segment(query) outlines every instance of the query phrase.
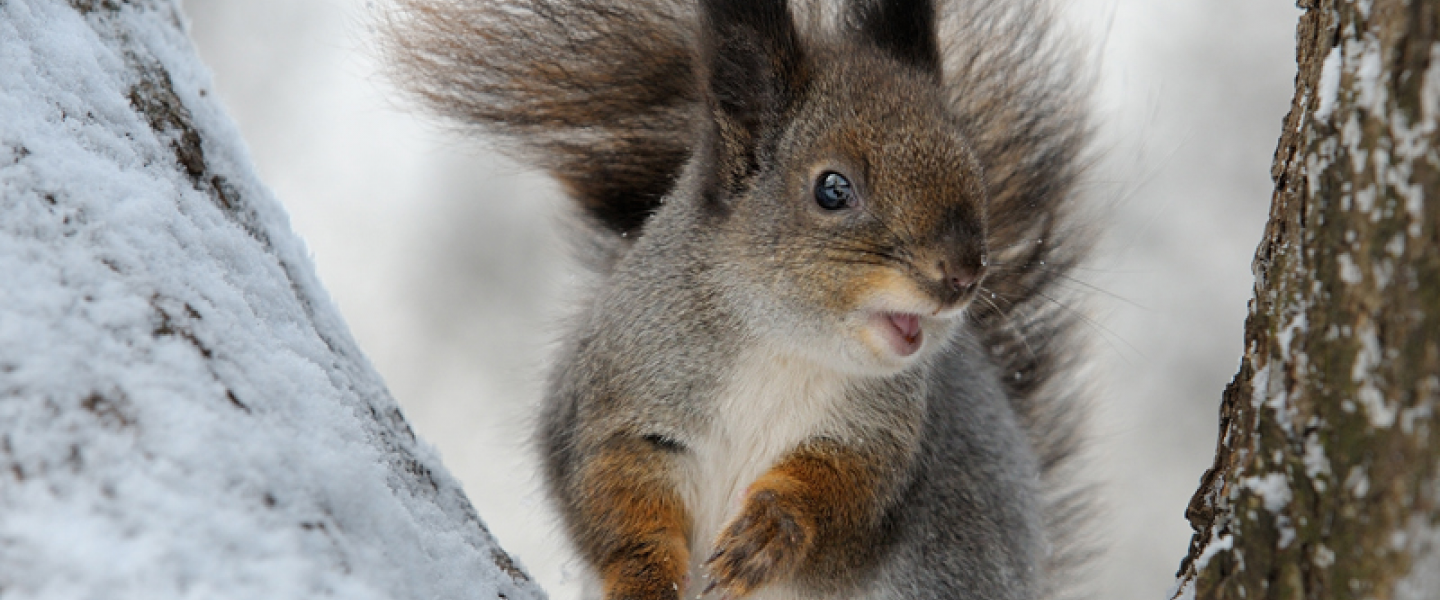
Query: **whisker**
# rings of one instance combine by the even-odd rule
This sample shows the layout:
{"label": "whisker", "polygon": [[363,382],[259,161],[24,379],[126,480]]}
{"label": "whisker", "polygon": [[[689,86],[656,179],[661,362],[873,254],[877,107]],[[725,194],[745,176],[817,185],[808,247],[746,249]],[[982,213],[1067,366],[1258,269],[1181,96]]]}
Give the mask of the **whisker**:
{"label": "whisker", "polygon": [[[983,300],[994,310],[996,315],[1002,320],[1002,326],[1012,331],[1015,338],[1019,340],[1029,356],[1034,360],[1039,358],[1030,344],[1028,338],[1013,321],[1010,314],[999,307],[994,301],[999,297],[993,292],[982,287],[977,288],[977,297]],[[1013,307],[1013,303],[1006,302]]]}
{"label": "whisker", "polygon": [[[1080,311],[1050,296],[1039,290],[1027,290],[1033,294],[1048,301],[1059,308],[1063,309],[1095,330],[1104,334],[1102,338],[1115,350],[1121,350],[1114,346],[1114,342],[1118,342],[1130,350],[1136,359],[1141,359],[1144,355],[1139,349],[1117,334]],[[1130,360],[1125,357],[1125,353],[1119,352],[1120,356],[1130,365]]]}
{"label": "whisker", "polygon": [[883,261],[896,263],[903,266],[910,266],[908,259],[888,251],[884,248],[857,243],[855,239],[835,234],[821,234],[814,232],[803,232],[802,235],[809,239],[820,243],[822,245],[815,247],[804,247],[819,252],[831,251],[850,252],[875,257]]}
{"label": "whisker", "polygon": [[1138,309],[1151,311],[1152,309],[1092,284],[1071,276],[1062,272],[1057,272],[1056,275],[1066,280],[1082,287],[1086,289],[1100,294]]}

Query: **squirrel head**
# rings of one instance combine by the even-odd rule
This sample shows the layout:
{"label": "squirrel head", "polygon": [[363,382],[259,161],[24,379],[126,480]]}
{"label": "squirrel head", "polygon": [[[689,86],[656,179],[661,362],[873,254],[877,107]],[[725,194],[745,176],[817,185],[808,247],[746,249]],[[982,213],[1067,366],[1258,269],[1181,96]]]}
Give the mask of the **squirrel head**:
{"label": "squirrel head", "polygon": [[705,227],[721,239],[717,270],[723,288],[759,333],[845,371],[892,374],[911,365],[950,338],[985,274],[987,258],[986,190],[981,169],[948,106],[937,37],[937,14],[930,0],[853,0],[837,33],[803,42],[784,0],[704,0],[702,82],[706,89],[707,133],[697,149]]}

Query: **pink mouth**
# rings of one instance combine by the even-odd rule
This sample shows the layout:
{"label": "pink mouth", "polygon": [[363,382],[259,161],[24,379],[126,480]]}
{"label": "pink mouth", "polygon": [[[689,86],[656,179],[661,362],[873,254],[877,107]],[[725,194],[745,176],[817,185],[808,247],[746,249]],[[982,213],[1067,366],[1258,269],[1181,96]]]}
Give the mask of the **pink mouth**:
{"label": "pink mouth", "polygon": [[886,313],[880,316],[881,325],[892,348],[897,354],[903,357],[908,357],[919,350],[923,341],[923,336],[918,315],[909,314]]}

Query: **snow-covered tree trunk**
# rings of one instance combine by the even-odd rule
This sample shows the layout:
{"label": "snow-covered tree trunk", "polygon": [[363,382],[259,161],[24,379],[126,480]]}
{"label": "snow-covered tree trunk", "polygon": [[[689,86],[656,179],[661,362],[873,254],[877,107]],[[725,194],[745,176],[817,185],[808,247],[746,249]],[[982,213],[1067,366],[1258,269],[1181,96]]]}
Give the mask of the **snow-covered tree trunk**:
{"label": "snow-covered tree trunk", "polygon": [[362,355],[317,281],[301,241],[291,232],[283,210],[254,176],[236,131],[208,94],[209,76],[192,50],[174,0],[0,0],[0,598],[470,598],[540,598],[544,596],[497,546],[433,451],[416,439],[377,374]]}
{"label": "snow-covered tree trunk", "polygon": [[1362,598],[1432,600],[1440,596],[1440,436],[1435,417],[1440,396],[1440,91],[1440,0],[1305,0],[1297,37],[1299,71],[1294,102],[1285,124],[1272,172],[1276,183],[1269,223],[1254,262],[1255,294],[1245,328],[1246,347],[1239,372],[1224,394],[1217,456],[1186,512],[1196,533],[1181,571],[1180,596],[1210,599],[1297,599]]}

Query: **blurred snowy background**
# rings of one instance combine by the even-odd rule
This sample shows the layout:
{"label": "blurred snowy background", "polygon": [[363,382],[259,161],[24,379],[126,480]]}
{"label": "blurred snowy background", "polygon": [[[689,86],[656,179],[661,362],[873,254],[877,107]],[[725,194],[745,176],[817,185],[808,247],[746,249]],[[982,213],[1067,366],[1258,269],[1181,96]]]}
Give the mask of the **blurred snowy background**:
{"label": "blurred snowy background", "polygon": [[[184,0],[200,54],[215,72],[215,87],[243,131],[261,175],[288,207],[295,227],[311,247],[322,278],[357,336],[422,436],[439,450],[492,530],[558,600],[571,600],[577,587],[552,514],[547,514],[527,449],[529,421],[571,272],[553,218],[559,211],[558,194],[542,175],[488,153],[483,146],[413,114],[377,73],[367,24],[382,0]],[[1109,232],[1100,255],[1082,275],[1090,291],[1098,413],[1093,424],[1097,477],[1106,511],[1096,530],[1108,547],[1095,582],[1102,599],[1157,600],[1167,591],[1190,534],[1182,511],[1212,456],[1220,392],[1234,373],[1241,350],[1242,322],[1252,282],[1249,265],[1269,205],[1271,158],[1292,91],[1294,25],[1299,12],[1288,0],[1069,0],[1073,23],[1095,38],[1102,62],[1100,106],[1103,163],[1093,185],[1094,199]]]}

